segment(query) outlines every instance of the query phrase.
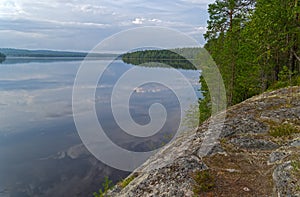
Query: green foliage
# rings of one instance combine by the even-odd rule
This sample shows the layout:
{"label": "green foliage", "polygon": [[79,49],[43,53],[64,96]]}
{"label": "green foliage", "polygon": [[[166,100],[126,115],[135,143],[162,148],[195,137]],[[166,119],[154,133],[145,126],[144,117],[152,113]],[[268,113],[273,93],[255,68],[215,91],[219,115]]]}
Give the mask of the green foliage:
{"label": "green foliage", "polygon": [[129,176],[129,177],[123,180],[120,184],[121,187],[124,188],[131,182],[135,179],[135,176]]}
{"label": "green foliage", "polygon": [[295,184],[294,182],[295,186],[295,190],[299,192],[300,190],[300,162],[299,158],[294,159],[296,160],[292,160],[291,164],[292,166],[292,175],[294,176]]}
{"label": "green foliage", "polygon": [[280,137],[291,136],[291,135],[296,133],[300,133],[300,129],[297,127],[290,124],[284,123],[286,124],[277,125],[279,126],[274,126],[270,129],[269,134],[274,137]]}
{"label": "green foliage", "polygon": [[207,40],[213,40],[224,34],[225,32],[230,31],[237,26],[241,26],[245,24],[248,20],[250,15],[252,12],[254,4],[255,1],[251,0],[216,0],[215,3],[209,5],[208,11],[210,16],[209,20],[208,21],[208,30],[204,36]]}
{"label": "green foliage", "polygon": [[213,176],[211,171],[209,170],[205,170],[203,171],[196,171],[193,175],[193,179],[195,183],[193,186],[193,190],[194,194],[200,194],[204,192],[208,192],[213,190],[214,189],[216,185],[216,181],[214,176]]}
{"label": "green foliage", "polygon": [[291,165],[292,165],[294,172],[299,173],[300,173],[300,161],[293,160],[295,161],[292,161]]}
{"label": "green foliage", "polygon": [[233,105],[253,96],[261,93],[269,89],[284,87],[291,85],[298,85],[300,72],[300,31],[299,26],[300,22],[298,1],[292,0],[288,0],[284,1],[280,0],[269,1],[259,0],[216,0],[214,4],[209,5],[209,10],[210,18],[208,22],[208,30],[205,36],[207,43],[205,47],[210,53],[217,64],[223,78],[227,93],[228,105]]}
{"label": "green foliage", "polygon": [[[205,36],[207,43],[205,47],[211,54],[218,66],[222,76],[227,93],[228,105],[232,105],[238,103],[254,94],[253,91],[257,88],[249,86],[249,80],[253,80],[257,76],[250,77],[248,71],[253,74],[254,69],[249,69],[249,65],[245,65],[245,61],[248,64],[251,54],[249,54],[249,46],[242,45],[243,39],[243,34],[242,30],[249,20],[253,10],[254,2],[250,0],[232,0],[228,1],[222,0],[218,0],[209,6],[209,10],[210,18],[208,22],[208,30]],[[241,62],[241,57],[246,58]],[[247,72],[246,76],[243,74]],[[241,64],[244,64],[242,68]],[[254,84],[257,81],[253,81]]]}
{"label": "green foliage", "polygon": [[212,108],[211,99],[208,87],[206,81],[205,81],[203,76],[201,76],[200,79],[201,86],[201,90],[203,97],[203,99],[200,99],[199,102],[199,110],[200,114],[199,118],[199,122],[202,123],[210,117],[212,113]]}
{"label": "green foliage", "polygon": [[300,76],[297,76],[293,78],[294,80],[293,79],[293,84],[296,86],[300,86]]}
{"label": "green foliage", "polygon": [[292,86],[300,86],[300,76],[294,75],[296,76],[292,76],[291,79],[286,81],[280,80],[271,85],[268,89],[269,90],[275,90],[281,88]]}
{"label": "green foliage", "polygon": [[290,80],[291,76],[292,76],[292,72],[289,70],[287,66],[283,66],[282,70],[279,72],[278,77],[280,81],[286,81]]}
{"label": "green foliage", "polygon": [[184,49],[162,50],[147,50],[139,51],[128,53],[122,55],[122,60],[126,63],[135,65],[146,66],[155,66],[154,62],[160,63],[160,68],[162,64],[167,65],[174,68],[189,69],[194,70],[196,69],[194,65],[193,64],[193,60],[197,54],[201,52],[201,48],[184,48]]}
{"label": "green foliage", "polygon": [[96,192],[93,193],[93,196],[96,197],[106,197],[106,193],[113,187],[112,181],[106,176],[104,178],[104,182],[102,184],[102,189],[99,189],[98,193]]}

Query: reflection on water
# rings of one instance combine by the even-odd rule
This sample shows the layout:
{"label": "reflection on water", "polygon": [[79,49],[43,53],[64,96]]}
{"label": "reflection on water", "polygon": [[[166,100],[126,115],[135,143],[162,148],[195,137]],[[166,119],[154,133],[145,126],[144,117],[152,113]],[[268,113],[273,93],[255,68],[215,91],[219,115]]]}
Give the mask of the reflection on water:
{"label": "reflection on water", "polygon": [[[108,176],[115,181],[124,178],[128,173],[106,166],[89,153],[82,144],[75,127],[72,115],[72,90],[75,77],[81,61],[70,61],[52,62],[44,61],[42,62],[26,62],[14,64],[0,64],[0,71],[0,196],[24,197],[29,196],[89,196],[100,187],[103,176]],[[111,138],[116,140],[121,137],[119,128],[113,121],[107,105],[110,93],[115,80],[125,71],[133,66],[117,61],[109,70],[98,86],[96,96],[96,104],[97,110],[101,110],[101,119],[105,120]],[[149,118],[145,111],[149,109],[152,100],[158,99],[159,96],[167,99],[162,99],[166,106],[171,112],[177,110],[175,100],[170,99],[170,92],[162,90],[165,87],[155,86],[147,86],[138,88],[132,100],[131,116],[140,124],[146,124]],[[143,150],[143,141],[139,142],[134,141],[123,141],[120,145],[130,149]],[[199,75],[196,71],[185,71],[180,71],[190,78],[196,89]],[[171,130],[177,121],[175,117],[174,122],[169,124],[166,129]],[[147,74],[147,69],[156,69],[159,73],[161,68],[142,68]]]}

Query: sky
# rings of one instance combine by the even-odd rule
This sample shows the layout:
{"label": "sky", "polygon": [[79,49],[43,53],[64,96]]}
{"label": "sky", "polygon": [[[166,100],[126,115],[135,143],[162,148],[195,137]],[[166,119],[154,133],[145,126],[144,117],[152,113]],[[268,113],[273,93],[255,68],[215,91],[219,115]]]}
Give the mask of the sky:
{"label": "sky", "polygon": [[207,10],[209,2],[213,4],[214,0],[84,0],[0,0],[0,48],[52,49],[56,50],[89,51],[104,39],[121,31],[139,27],[148,26],[168,27],[184,33],[196,39],[201,45],[205,43],[203,38],[203,34],[206,30],[208,15]]}

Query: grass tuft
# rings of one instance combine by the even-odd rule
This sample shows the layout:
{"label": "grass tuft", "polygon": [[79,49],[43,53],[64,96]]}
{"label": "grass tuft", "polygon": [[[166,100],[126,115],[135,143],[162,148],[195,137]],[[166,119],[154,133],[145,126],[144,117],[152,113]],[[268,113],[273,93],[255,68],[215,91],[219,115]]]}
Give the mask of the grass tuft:
{"label": "grass tuft", "polygon": [[123,180],[120,184],[121,187],[124,188],[131,182],[132,182],[133,179],[134,181],[135,176],[131,176]]}
{"label": "grass tuft", "polygon": [[297,160],[293,160],[291,164],[292,166],[292,175],[294,178],[294,187],[295,191],[299,192],[300,190],[300,161],[298,158]]}
{"label": "grass tuft", "polygon": [[214,176],[212,174],[210,170],[206,170],[202,171],[197,171],[193,174],[193,178],[195,182],[195,183],[193,186],[193,190],[194,194],[199,194],[212,191],[215,187],[216,185],[215,181],[216,181]]}
{"label": "grass tuft", "polygon": [[285,123],[277,126],[273,126],[270,130],[269,134],[274,137],[281,137],[290,136],[297,133],[300,133],[300,129],[297,127],[287,123]]}

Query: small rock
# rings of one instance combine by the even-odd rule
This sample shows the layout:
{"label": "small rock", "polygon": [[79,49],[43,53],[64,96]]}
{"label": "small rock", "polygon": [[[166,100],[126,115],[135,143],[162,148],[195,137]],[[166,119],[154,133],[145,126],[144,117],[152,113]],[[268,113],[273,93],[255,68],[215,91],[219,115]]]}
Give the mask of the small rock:
{"label": "small rock", "polygon": [[265,140],[260,139],[256,139],[247,137],[242,137],[238,138],[234,138],[230,140],[231,143],[236,145],[241,148],[248,149],[266,150],[271,150],[279,148],[279,145],[273,142]]}
{"label": "small rock", "polygon": [[291,196],[292,192],[292,188],[291,184],[289,184],[291,178],[290,175],[290,170],[292,169],[291,162],[289,161],[287,162],[276,167],[276,168],[273,173],[273,179],[276,185],[277,193],[278,191],[279,196]]}
{"label": "small rock", "polygon": [[250,189],[248,187],[244,187],[243,190],[246,192],[250,192]]}
{"label": "small rock", "polygon": [[222,154],[226,153],[220,144],[219,142],[218,144],[217,144],[214,146],[213,147],[208,153],[207,156],[212,156],[216,154],[220,154],[218,153]]}
{"label": "small rock", "polygon": [[296,140],[294,141],[289,145],[295,147],[300,147],[300,140]]}
{"label": "small rock", "polygon": [[235,169],[227,169],[225,170],[231,173],[237,172],[241,172],[240,171]]}
{"label": "small rock", "polygon": [[268,161],[269,166],[271,164],[277,163],[275,162],[280,162],[285,158],[287,157],[287,153],[283,152],[273,152],[270,154],[269,163]]}

